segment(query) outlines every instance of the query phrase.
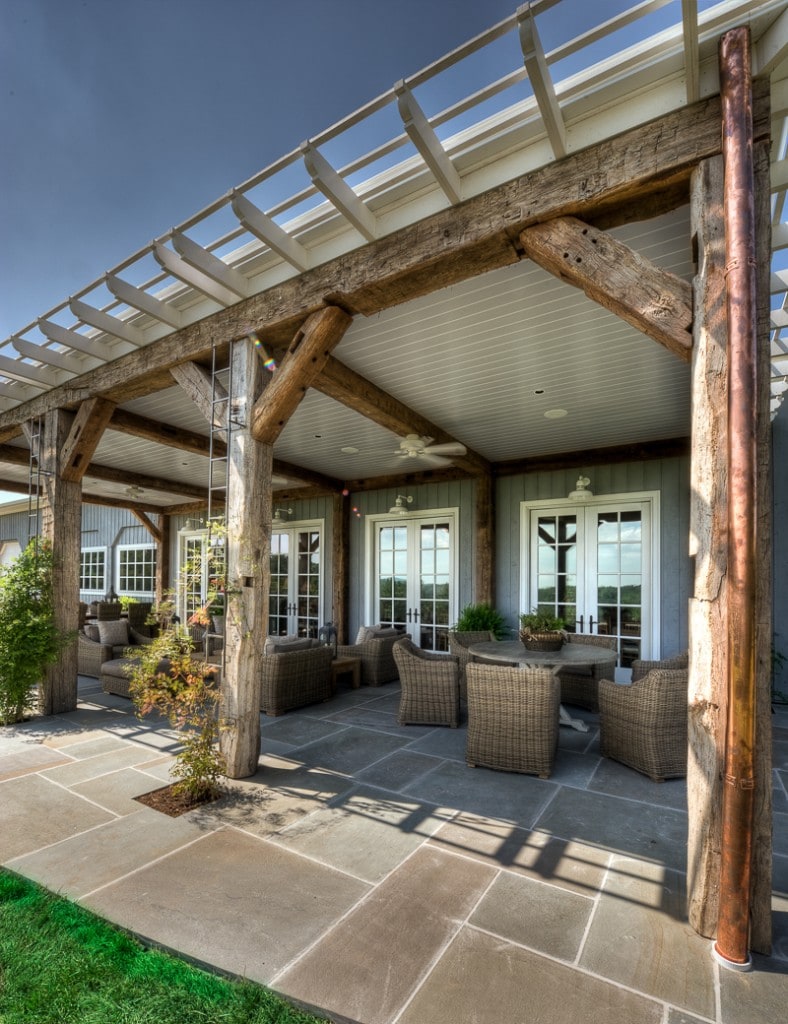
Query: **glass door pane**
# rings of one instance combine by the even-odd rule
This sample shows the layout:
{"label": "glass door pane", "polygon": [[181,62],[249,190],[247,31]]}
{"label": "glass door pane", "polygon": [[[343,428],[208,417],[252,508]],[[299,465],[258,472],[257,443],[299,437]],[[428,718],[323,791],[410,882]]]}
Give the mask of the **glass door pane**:
{"label": "glass door pane", "polygon": [[640,510],[602,511],[596,515],[596,607],[595,614],[600,634],[615,636],[618,640],[621,667],[630,667],[633,660],[641,656],[643,610],[644,602],[644,563],[642,514]]}
{"label": "glass door pane", "polygon": [[320,532],[316,530],[298,530],[297,601],[295,631],[298,636],[317,638],[320,624],[319,620],[321,552],[320,547]]}
{"label": "glass door pane", "polygon": [[450,612],[450,524],[445,523],[423,524],[419,527],[419,646],[427,650],[448,651],[448,635]]}
{"label": "glass door pane", "polygon": [[179,577],[180,615],[182,623],[188,623],[190,619],[205,603],[207,596],[207,572],[206,533],[182,537]]}
{"label": "glass door pane", "polygon": [[317,637],[321,623],[322,561],[322,530],[318,527],[301,529],[296,528],[273,531],[271,543],[268,636],[297,635],[301,637]]}
{"label": "glass door pane", "polygon": [[578,609],[578,523],[577,514],[556,513],[537,516],[534,536],[536,575],[535,586],[532,590],[532,605],[526,611],[535,609],[563,618],[568,632],[582,631]]}
{"label": "glass door pane", "polygon": [[393,526],[380,527],[378,534],[377,583],[377,598],[378,620],[382,625],[402,627],[408,627],[408,526]]}
{"label": "glass door pane", "polygon": [[271,541],[268,636],[283,636],[288,634],[288,620],[290,612],[289,591],[289,563],[290,535],[286,532],[273,532]]}

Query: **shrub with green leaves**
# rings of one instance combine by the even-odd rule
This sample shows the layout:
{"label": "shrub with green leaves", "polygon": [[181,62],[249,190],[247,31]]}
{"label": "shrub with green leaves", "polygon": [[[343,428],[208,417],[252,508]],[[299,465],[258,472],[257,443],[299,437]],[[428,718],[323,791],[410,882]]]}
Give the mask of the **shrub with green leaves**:
{"label": "shrub with green leaves", "polygon": [[7,566],[0,566],[0,725],[22,721],[35,706],[35,689],[43,680],[47,667],[54,662],[65,645],[73,639],[73,634],[58,629],[55,622],[52,579],[53,556],[51,547],[46,541],[30,542],[15,560]]}
{"label": "shrub with green leaves", "polygon": [[193,642],[188,633],[171,625],[149,644],[134,647],[129,653],[133,656],[135,666],[130,678],[130,689],[140,717],[155,712],[162,714],[182,735],[182,750],[177,754],[173,774],[179,780],[173,788],[176,793],[196,802],[213,797],[218,793],[219,780],[225,771],[224,759],[218,748],[221,694],[216,679],[217,666],[195,657]]}
{"label": "shrub with green leaves", "polygon": [[454,629],[458,632],[468,632],[491,631],[498,640],[503,639],[509,633],[502,615],[488,603],[467,604],[461,611]]}

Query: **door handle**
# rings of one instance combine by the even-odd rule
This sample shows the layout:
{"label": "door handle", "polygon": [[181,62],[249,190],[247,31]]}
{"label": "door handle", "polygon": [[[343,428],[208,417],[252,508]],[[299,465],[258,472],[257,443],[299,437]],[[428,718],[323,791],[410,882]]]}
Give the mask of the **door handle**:
{"label": "door handle", "polygon": [[583,631],[584,616],[581,614],[580,618],[576,621],[580,628],[579,631],[582,635]]}

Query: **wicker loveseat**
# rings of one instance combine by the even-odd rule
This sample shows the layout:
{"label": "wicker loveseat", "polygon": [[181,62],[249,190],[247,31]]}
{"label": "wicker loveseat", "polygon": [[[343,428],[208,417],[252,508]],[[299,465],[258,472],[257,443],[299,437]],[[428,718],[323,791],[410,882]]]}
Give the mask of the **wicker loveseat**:
{"label": "wicker loveseat", "polygon": [[460,711],[459,680],[460,672],[459,661],[455,656],[435,653],[419,649],[408,639],[402,638],[393,645],[393,655],[398,670],[401,687],[401,694],[398,718],[399,725],[415,724],[446,725],[455,728],[459,725]]}
{"label": "wicker loveseat", "polygon": [[333,658],[333,648],[321,645],[317,644],[300,650],[280,650],[265,654],[262,660],[261,699],[261,710],[271,717],[293,709],[328,700],[332,694],[331,665]]}
{"label": "wicker loveseat", "polygon": [[[77,635],[78,653],[78,674],[100,678],[102,664],[111,660],[123,657],[128,647],[151,642],[149,638],[144,636],[128,625],[125,620],[117,620],[118,625],[113,621],[102,621],[98,623],[87,623]],[[101,640],[103,634],[105,642]]]}
{"label": "wicker loveseat", "polygon": [[550,668],[527,668],[471,663],[467,667],[468,730],[466,744],[466,763],[472,767],[479,766],[507,771],[535,774],[542,778],[548,778],[553,768],[559,734],[560,682]]}
{"label": "wicker loveseat", "polygon": [[337,649],[337,657],[357,657],[361,662],[361,685],[378,686],[398,680],[398,669],[393,656],[393,646],[399,640],[405,638],[410,639],[410,635],[391,628],[380,626],[361,627],[354,644],[339,645]]}
{"label": "wicker loveseat", "polygon": [[600,750],[603,756],[616,760],[646,775],[654,781],[686,776],[687,768],[688,721],[688,671],[686,667],[660,667],[675,661],[671,659],[667,662],[654,662],[655,667],[636,678],[633,665],[633,683],[627,687],[605,679],[599,684]]}

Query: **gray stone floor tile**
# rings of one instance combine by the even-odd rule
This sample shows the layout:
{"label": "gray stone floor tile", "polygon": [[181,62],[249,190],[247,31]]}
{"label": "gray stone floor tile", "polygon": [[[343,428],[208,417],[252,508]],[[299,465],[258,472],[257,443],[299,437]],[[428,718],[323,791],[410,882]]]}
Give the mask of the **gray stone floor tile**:
{"label": "gray stone floor tile", "polygon": [[788,814],[788,793],[785,788],[788,784],[788,772],[782,772],[774,771],[774,784],[772,788],[773,807],[774,811],[783,814]]}
{"label": "gray stone floor tile", "polygon": [[630,858],[614,857],[580,961],[581,966],[593,972],[697,1014],[713,1017],[715,1012],[714,973],[709,941],[696,934],[686,921],[686,878],[682,873],[665,869],[660,865]]}
{"label": "gray stone floor tile", "polygon": [[[422,848],[372,892],[370,896],[301,960],[275,980],[275,988],[290,997],[364,1024],[389,1024],[421,981],[494,877],[494,872],[488,867]],[[394,962],[392,950],[398,951]]]}
{"label": "gray stone floor tile", "polygon": [[514,942],[562,960],[573,961],[577,956],[594,903],[592,899],[509,872],[502,872],[485,895],[469,920],[470,924]]}
{"label": "gray stone floor tile", "polygon": [[203,832],[187,815],[171,818],[137,803],[138,810],[74,837],[9,862],[8,866],[48,888],[71,898],[77,898],[132,872],[199,837]]}
{"label": "gray stone floor tile", "polygon": [[773,838],[774,850],[783,855],[788,856],[788,813],[775,812],[773,818]]}
{"label": "gray stone floor tile", "polygon": [[339,798],[354,786],[353,780],[344,775],[307,768],[272,757],[263,757],[257,775],[244,780],[227,780],[222,784],[227,794],[198,812],[207,820],[234,827],[257,836],[269,836]]}
{"label": "gray stone floor tile", "polygon": [[144,747],[133,744],[123,744],[120,748],[92,757],[87,757],[69,764],[46,770],[43,775],[62,786],[70,787],[90,779],[125,768],[144,764],[159,757],[158,753]]}
{"label": "gray stone floor tile", "polygon": [[414,799],[372,788],[358,787],[334,802],[331,807],[318,810],[283,830],[273,840],[328,865],[370,882],[379,882],[420,846],[446,821],[446,811],[442,814],[430,805],[424,806]]}
{"label": "gray stone floor tile", "polygon": [[520,947],[466,926],[451,944],[399,1019],[397,1024],[458,1024],[466,1022],[494,1022],[498,1024],[527,1024],[538,1022],[561,1024],[663,1024],[663,1005]]}
{"label": "gray stone floor tile", "polygon": [[463,855],[582,895],[595,896],[602,885],[610,856],[604,849],[553,837],[539,830],[526,830],[498,820],[462,814],[443,826],[430,841],[430,845]]}
{"label": "gray stone floor tile", "polygon": [[406,744],[406,738],[368,729],[346,726],[340,732],[298,749],[298,757],[309,765],[348,774],[352,774],[370,766]]}
{"label": "gray stone floor tile", "polygon": [[[559,751],[570,750],[576,753],[583,753],[594,752],[598,755],[598,721],[589,724],[589,732],[583,732],[567,727],[561,727],[559,731]],[[581,710],[569,706],[567,710],[572,717],[581,717]]]}
{"label": "gray stone floor tile", "polygon": [[667,1024],[706,1024],[706,1021],[691,1014],[671,1008],[668,1012]]}
{"label": "gray stone floor tile", "polygon": [[159,766],[147,764],[143,771],[136,768],[115,772],[85,781],[71,787],[74,792],[118,815],[136,813],[142,805],[133,798],[161,787],[162,782],[170,782],[169,767],[174,763],[169,757],[160,762],[166,766],[166,773],[160,776],[153,773]]}
{"label": "gray stone floor tile", "polygon": [[127,744],[122,738],[103,731],[93,733],[82,733],[62,738],[57,744],[57,749],[62,752],[68,754],[70,758],[77,760],[93,757],[125,748]]}
{"label": "gray stone floor tile", "polygon": [[464,727],[459,729],[443,728],[436,728],[423,736],[414,738],[408,746],[411,750],[433,756],[465,763],[465,756],[467,731]]}
{"label": "gray stone floor tile", "polygon": [[268,750],[270,741],[288,744],[292,747],[301,747],[337,734],[343,728],[337,725],[297,715],[284,715],[271,718],[267,716],[260,716],[269,723],[261,729],[261,748],[264,752]]}
{"label": "gray stone floor tile", "polygon": [[773,895],[772,900],[772,952],[774,957],[788,963],[788,896]]}
{"label": "gray stone floor tile", "polygon": [[356,774],[356,778],[361,781],[395,791],[400,791],[414,781],[435,768],[441,763],[441,759],[413,751],[408,747],[396,751],[370,767]]}
{"label": "gray stone floor tile", "polygon": [[775,854],[773,857],[772,868],[772,892],[778,894],[788,897],[788,856],[784,856]]}
{"label": "gray stone floor tile", "polygon": [[585,754],[559,748],[550,777],[550,781],[577,788],[587,789],[599,762],[598,758]]}
{"label": "gray stone floor tile", "polygon": [[82,903],[109,920],[201,962],[208,961],[217,968],[265,984],[344,915],[368,892],[369,886],[274,845],[232,829],[211,833],[192,845],[129,877],[88,896]]}
{"label": "gray stone floor tile", "polygon": [[404,737],[409,741],[416,739],[432,730],[433,726],[401,726],[397,723],[396,714],[386,711],[380,711],[366,705],[361,707],[348,708],[331,715],[329,721],[387,732]]}
{"label": "gray stone floor tile", "polygon": [[494,788],[496,817],[529,828],[560,788],[554,783],[518,773],[498,772],[482,768],[470,768],[452,761],[445,761],[434,770],[406,787],[404,793],[441,806],[473,814],[484,815],[490,811],[490,791]]}
{"label": "gray stone floor tile", "polygon": [[0,784],[0,862],[4,863],[13,858],[67,838],[113,819],[113,815],[68,791],[39,775],[27,775]]}
{"label": "gray stone floor tile", "polygon": [[720,1003],[724,1024],[782,1024],[788,1017],[788,964],[778,964],[773,960],[753,955],[753,971],[743,973],[720,968]]}
{"label": "gray stone floor tile", "polygon": [[642,805],[633,801],[587,791],[572,790],[567,788],[561,791],[534,824],[555,835],[605,847],[611,851],[655,861],[668,867],[684,870],[686,865],[687,814],[671,808],[649,807],[646,814]]}
{"label": "gray stone floor tile", "polygon": [[16,745],[11,749],[5,749],[0,745],[0,782],[60,765],[71,763],[72,759],[65,754],[47,747],[43,744],[25,743]]}
{"label": "gray stone floor tile", "polygon": [[683,811],[687,811],[686,779],[671,779],[657,784],[646,776],[614,761],[605,758],[601,758],[588,788],[594,791],[624,798],[637,800],[657,806],[671,807]]}

